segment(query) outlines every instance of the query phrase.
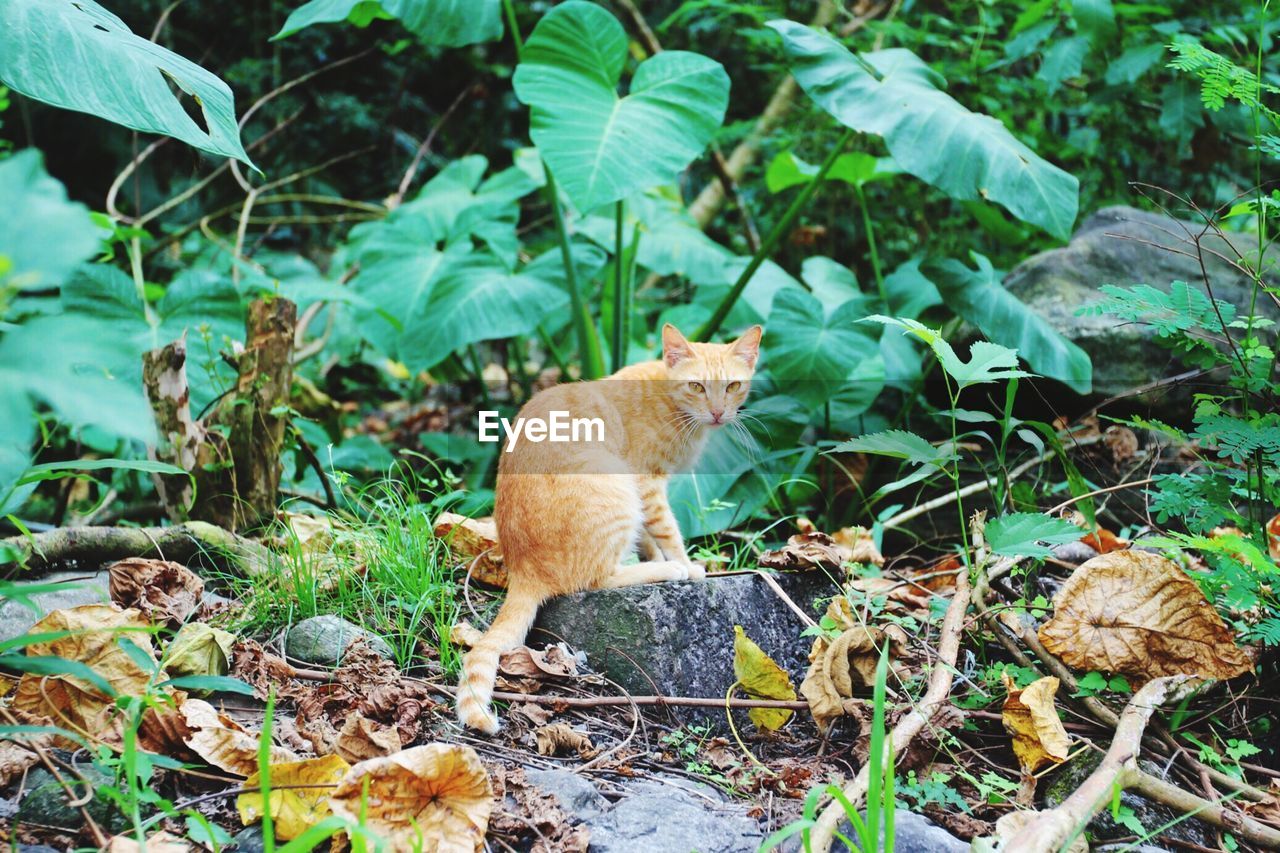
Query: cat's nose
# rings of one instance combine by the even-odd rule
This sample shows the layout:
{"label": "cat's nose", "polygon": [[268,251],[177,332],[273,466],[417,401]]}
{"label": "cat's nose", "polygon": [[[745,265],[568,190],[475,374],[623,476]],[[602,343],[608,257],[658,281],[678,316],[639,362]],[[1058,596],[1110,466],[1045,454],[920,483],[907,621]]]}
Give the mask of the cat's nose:
{"label": "cat's nose", "polygon": [[721,422],[724,412],[723,410],[711,410],[711,414],[713,418],[713,422],[719,424]]}

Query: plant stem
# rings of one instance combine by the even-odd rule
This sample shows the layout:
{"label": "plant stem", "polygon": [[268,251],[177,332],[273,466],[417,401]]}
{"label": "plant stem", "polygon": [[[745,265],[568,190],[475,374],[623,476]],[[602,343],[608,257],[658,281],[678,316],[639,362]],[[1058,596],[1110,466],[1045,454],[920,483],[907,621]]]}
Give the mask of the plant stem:
{"label": "plant stem", "polygon": [[855,132],[847,128],[811,180],[804,186],[780,219],[770,231],[745,269],[715,310],[712,316],[694,335],[694,340],[707,341],[716,333],[756,272],[790,230],[794,222],[813,196]]}
{"label": "plant stem", "polygon": [[514,7],[512,0],[503,0],[502,4],[504,9],[507,24],[516,50],[517,58],[519,58],[523,49],[523,41],[518,27],[518,23]]}
{"label": "plant stem", "polygon": [[625,365],[627,340],[626,335],[626,321],[629,311],[629,285],[626,274],[625,249],[623,241],[625,210],[625,200],[617,200],[615,207],[615,234],[613,304],[611,365],[615,372]]}
{"label": "plant stem", "polygon": [[597,379],[604,375],[603,356],[590,311],[579,288],[569,237],[552,172],[544,161],[546,180],[545,191],[552,210],[562,257],[566,281],[570,296],[574,325],[579,347],[579,354],[582,364],[582,378],[588,380]]}
{"label": "plant stem", "polygon": [[863,188],[859,185],[853,185],[858,202],[868,246],[868,251],[873,273],[879,294],[886,310],[889,310],[889,302],[884,282],[872,220],[870,216]]}

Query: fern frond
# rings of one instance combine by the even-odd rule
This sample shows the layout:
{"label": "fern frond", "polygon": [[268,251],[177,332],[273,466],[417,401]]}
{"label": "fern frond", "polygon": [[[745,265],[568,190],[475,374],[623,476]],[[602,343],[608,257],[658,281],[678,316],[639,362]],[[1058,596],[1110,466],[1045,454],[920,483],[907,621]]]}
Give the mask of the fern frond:
{"label": "fern frond", "polygon": [[1191,330],[1221,330],[1218,313],[1227,324],[1235,319],[1236,311],[1233,305],[1216,299],[1217,311],[1208,297],[1183,281],[1174,281],[1167,292],[1145,284],[1126,287],[1105,284],[1099,289],[1108,297],[1086,306],[1076,313],[1083,315],[1112,315],[1129,322],[1143,322],[1152,325],[1159,337],[1174,337]]}

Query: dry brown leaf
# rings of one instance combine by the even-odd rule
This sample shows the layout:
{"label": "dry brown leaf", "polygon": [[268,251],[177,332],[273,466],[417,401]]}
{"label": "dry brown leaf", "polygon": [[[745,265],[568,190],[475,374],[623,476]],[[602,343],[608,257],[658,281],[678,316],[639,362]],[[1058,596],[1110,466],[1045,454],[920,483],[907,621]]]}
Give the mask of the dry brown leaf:
{"label": "dry brown leaf", "polygon": [[850,548],[840,544],[830,535],[815,530],[810,532],[803,532],[790,537],[787,544],[779,549],[766,552],[759,557],[759,566],[784,571],[796,571],[820,568],[837,569],[853,558],[853,552]]}
{"label": "dry brown leaf", "polygon": [[589,758],[597,751],[588,735],[575,730],[566,723],[556,723],[538,728],[534,733],[538,754],[544,756],[561,755],[566,753],[575,752],[582,758]]}
{"label": "dry brown leaf", "polygon": [[373,758],[389,755],[401,750],[402,744],[397,729],[371,720],[358,713],[352,713],[347,719],[337,736],[335,743],[335,749],[338,755],[350,762],[355,763]]}
{"label": "dry brown leaf", "polygon": [[[258,771],[259,735],[248,732],[232,719],[220,713],[210,703],[196,699],[188,699],[179,709],[191,733],[184,741],[197,755],[210,765],[235,775],[247,778]],[[286,763],[297,760],[297,756],[291,751],[272,744],[270,756],[270,764]]]}
{"label": "dry brown leaf", "polygon": [[[53,611],[33,625],[29,632],[35,634],[71,631],[71,636],[27,645],[27,656],[54,656],[81,663],[92,669],[122,695],[143,695],[152,675],[141,668],[120,645],[118,640],[128,640],[154,661],[150,633],[150,624],[137,609],[124,610],[114,604],[103,603]],[[120,723],[112,699],[95,686],[72,676],[24,674],[10,703],[13,709],[35,717],[42,717],[92,740],[119,741]]]}
{"label": "dry brown leaf", "polygon": [[1280,780],[1272,779],[1269,787],[1263,800],[1259,802],[1247,803],[1243,806],[1244,812],[1254,819],[1280,825]]}
{"label": "dry brown leaf", "polygon": [[204,589],[204,581],[183,565],[169,561],[138,558],[129,558],[109,564],[109,589],[112,600],[123,607],[135,607],[154,621],[168,623],[172,628],[181,625],[200,607]]}
{"label": "dry brown leaf", "polygon": [[515,811],[501,810],[493,816],[489,831],[513,837],[535,836],[529,853],[587,853],[591,829],[583,823],[573,827],[570,815],[566,814],[557,796],[539,789],[526,779],[523,769],[519,767],[508,768],[500,766],[494,773],[493,781],[498,801],[509,803],[514,799]]}
{"label": "dry brown leaf", "polygon": [[911,616],[927,624],[931,615],[929,594],[918,589],[910,583],[893,576],[858,578],[847,582],[846,588],[860,592],[870,597],[884,597],[887,611]]}
{"label": "dry brown leaf", "polygon": [[1050,763],[1060,763],[1068,757],[1070,746],[1069,738],[1054,706],[1054,698],[1060,682],[1054,677],[1040,678],[1023,689],[1018,690],[1007,672],[1002,674],[1007,694],[1002,710],[1002,719],[1005,728],[1013,737],[1012,746],[1025,775],[1030,775]]}
{"label": "dry brown leaf", "polygon": [[[272,818],[274,832],[279,839],[292,841],[329,814],[329,788],[312,786],[336,785],[350,771],[350,765],[336,754],[318,758],[269,764],[271,790],[269,796],[269,811]],[[237,796],[236,807],[243,824],[247,826],[262,819],[265,812],[262,791],[250,791]],[[246,779],[245,788],[255,788],[261,783],[257,772]]]}
{"label": "dry brown leaf", "polygon": [[906,635],[894,624],[882,629],[865,627],[853,616],[847,596],[837,596],[828,607],[827,614],[843,632],[832,640],[822,636],[816,637],[809,655],[810,666],[800,687],[800,694],[808,701],[811,712],[820,730],[825,732],[837,717],[852,713],[859,702],[853,699],[853,688],[874,685],[880,649],[887,640],[891,645],[891,655],[906,642]]}
{"label": "dry brown leaf", "polygon": [[143,853],[144,849],[146,853],[186,853],[204,849],[168,832],[163,831],[147,836],[145,848],[132,836],[120,835],[112,837],[105,848],[105,853]]}
{"label": "dry brown leaf", "polygon": [[496,525],[492,518],[473,519],[454,513],[446,512],[438,516],[433,529],[436,536],[447,542],[453,555],[469,565],[471,580],[491,586],[505,588],[507,584],[507,573],[503,560]]}
{"label": "dry brown leaf", "polygon": [[10,739],[0,740],[0,788],[7,787],[9,783],[39,761],[39,755],[30,747],[34,744],[47,749],[54,745],[55,740],[53,734],[37,734],[24,737],[22,741]]}
{"label": "dry brown leaf", "polygon": [[424,853],[473,853],[481,849],[495,799],[489,777],[475,752],[470,747],[439,743],[407,749],[389,756],[371,759],[353,766],[329,799],[333,813],[361,822],[370,831],[385,840],[390,850],[420,850]]}
{"label": "dry brown leaf", "polygon": [[1091,559],[1076,569],[1054,598],[1055,615],[1039,629],[1039,638],[1046,648],[1077,669],[1125,674],[1143,680],[1183,673],[1213,679],[1226,679],[1252,670],[1252,662],[1236,644],[1233,634],[1191,578],[1176,563],[1158,555],[1133,550],[1112,552]]}
{"label": "dry brown leaf", "polygon": [[1118,425],[1110,425],[1103,433],[1102,441],[1110,452],[1114,463],[1119,465],[1133,458],[1139,449],[1139,441],[1135,433],[1129,428]]}
{"label": "dry brown leaf", "polygon": [[831,536],[836,544],[848,549],[850,553],[849,562],[865,563],[883,567],[885,559],[875,544],[871,531],[863,527],[855,526],[841,529]]}
{"label": "dry brown leaf", "polygon": [[500,658],[499,671],[505,675],[518,678],[527,677],[541,679],[567,679],[576,677],[578,673],[576,657],[561,643],[548,646],[544,651],[538,651],[526,646],[521,646],[503,653]]}
{"label": "dry brown leaf", "polygon": [[267,651],[255,640],[241,639],[235,642],[232,648],[230,674],[254,687],[259,698],[265,699],[272,689],[281,690],[281,685],[292,681],[296,674],[295,668],[282,658]]}

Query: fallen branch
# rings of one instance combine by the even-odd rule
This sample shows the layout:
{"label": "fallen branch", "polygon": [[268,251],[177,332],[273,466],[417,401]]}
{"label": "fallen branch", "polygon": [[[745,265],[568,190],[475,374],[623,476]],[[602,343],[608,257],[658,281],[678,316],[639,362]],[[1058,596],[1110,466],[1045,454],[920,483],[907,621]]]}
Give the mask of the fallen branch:
{"label": "fallen branch", "polygon": [[1181,698],[1193,681],[1192,677],[1180,675],[1154,679],[1136,692],[1120,716],[1114,739],[1097,769],[1060,806],[1037,814],[1006,845],[1006,849],[1035,853],[1051,853],[1058,850],[1083,830],[1090,820],[1110,803],[1117,789],[1133,789],[1146,797],[1226,829],[1252,843],[1268,849],[1280,848],[1280,831],[1240,814],[1226,811],[1220,804],[1202,798],[1142,771],[1137,764],[1142,738],[1153,713],[1164,703]]}
{"label": "fallen branch", "polygon": [[192,521],[176,526],[144,528],[100,527],[61,528],[29,536],[8,537],[0,542],[17,550],[19,562],[30,572],[44,572],[59,563],[72,561],[95,566],[99,564],[130,557],[160,558],[185,563],[200,555],[212,555],[233,570],[250,577],[263,575],[269,567],[269,553],[262,545],[205,522]]}
{"label": "fallen branch", "polygon": [[[782,709],[796,711],[808,710],[809,706],[805,701],[734,699],[727,701],[723,698],[677,697],[654,695],[628,696],[569,697],[549,695],[513,693],[498,691],[492,694],[493,700],[529,703],[539,705],[585,708],[632,705],[641,706],[666,706],[723,708],[727,706],[736,709]],[[431,682],[421,681],[428,688],[442,695],[454,697],[457,689]]]}
{"label": "fallen branch", "polygon": [[[969,578],[967,571],[957,574],[956,589],[941,626],[937,658],[934,663],[925,695],[919,704],[898,722],[887,739],[887,748],[884,763],[888,763],[890,756],[903,756],[911,741],[926,727],[938,709],[947,702],[951,689],[964,621],[970,597]],[[840,800],[833,800],[824,809],[811,833],[811,850],[824,853],[830,850],[834,834],[845,812]],[[844,798],[856,807],[864,799],[868,789],[872,762],[868,761],[860,769],[856,777],[843,791]]]}

